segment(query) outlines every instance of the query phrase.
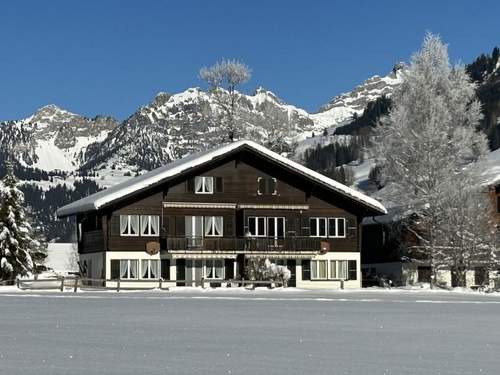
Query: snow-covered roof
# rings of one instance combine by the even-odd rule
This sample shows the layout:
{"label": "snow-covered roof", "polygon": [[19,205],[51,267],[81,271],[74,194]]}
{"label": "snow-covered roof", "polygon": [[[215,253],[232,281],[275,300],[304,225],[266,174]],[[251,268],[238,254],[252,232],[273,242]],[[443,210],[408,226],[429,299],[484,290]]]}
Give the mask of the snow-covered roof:
{"label": "snow-covered roof", "polygon": [[339,193],[360,203],[379,213],[386,213],[386,209],[380,202],[319,173],[314,171],[284,157],[252,141],[246,140],[236,141],[211,150],[190,155],[144,174],[81,199],[58,209],[57,212],[58,218],[96,210],[143,189],[154,186],[190,169],[204,164],[240,148],[247,147],[260,154],[275,161],[284,166]]}
{"label": "snow-covered roof", "polygon": [[481,164],[479,164],[480,171],[479,172],[479,180],[481,185],[486,186],[491,186],[496,185],[500,183],[500,149],[490,152],[485,161]]}

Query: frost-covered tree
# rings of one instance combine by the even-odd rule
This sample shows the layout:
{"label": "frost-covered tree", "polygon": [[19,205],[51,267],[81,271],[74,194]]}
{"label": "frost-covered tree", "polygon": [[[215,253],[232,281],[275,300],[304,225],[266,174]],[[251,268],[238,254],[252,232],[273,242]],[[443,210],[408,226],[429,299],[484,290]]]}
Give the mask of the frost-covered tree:
{"label": "frost-covered tree", "polygon": [[442,224],[438,232],[443,240],[443,246],[437,248],[435,259],[437,267],[441,266],[451,270],[455,276],[458,286],[466,287],[466,272],[478,266],[487,270],[498,269],[498,264],[496,246],[496,230],[493,210],[485,192],[474,186],[473,175],[461,175],[450,189],[450,194],[440,202],[443,216]]}
{"label": "frost-covered tree", "polygon": [[237,115],[237,105],[238,93],[236,89],[239,85],[243,84],[251,78],[251,69],[245,64],[237,60],[229,60],[223,59],[210,67],[204,67],[199,70],[199,78],[206,82],[212,95],[222,109],[223,113],[218,120],[221,121],[224,128],[227,133],[227,138],[232,141],[241,129],[237,129],[236,119]]}
{"label": "frost-covered tree", "polygon": [[387,184],[392,184],[393,200],[408,205],[409,209],[419,217],[419,231],[415,233],[420,241],[420,250],[429,261],[434,272],[437,270],[436,259],[438,250],[447,245],[441,233],[445,219],[442,202],[451,195],[454,184],[468,173],[464,166],[481,158],[487,151],[487,143],[484,135],[475,130],[481,118],[480,104],[475,97],[475,87],[462,66],[450,66],[447,47],[438,36],[427,34],[420,51],[413,55],[408,70],[402,72],[403,80],[392,96],[392,106],[388,115],[382,119],[381,124],[376,131],[375,147]]}
{"label": "frost-covered tree", "polygon": [[0,183],[0,280],[4,280],[13,278],[19,275],[25,275],[33,271],[33,263],[32,254],[40,251],[40,243],[33,238],[33,232],[24,207],[24,197],[22,192],[18,188],[11,164],[7,162],[7,173]]}

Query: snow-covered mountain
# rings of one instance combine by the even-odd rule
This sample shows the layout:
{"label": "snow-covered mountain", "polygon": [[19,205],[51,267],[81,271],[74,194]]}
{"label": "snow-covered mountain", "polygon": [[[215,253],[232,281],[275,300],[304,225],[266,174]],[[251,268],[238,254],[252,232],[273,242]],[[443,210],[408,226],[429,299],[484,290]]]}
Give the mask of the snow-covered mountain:
{"label": "snow-covered mountain", "polygon": [[399,63],[394,66],[392,70],[388,75],[381,77],[376,75],[368,79],[361,84],[357,86],[351,91],[334,97],[326,104],[321,107],[317,113],[309,115],[314,122],[316,127],[329,128],[334,128],[350,120],[354,114],[360,115],[366,107],[368,103],[375,100],[382,95],[390,96],[395,88],[401,83],[402,77],[402,72],[405,68],[404,63]]}
{"label": "snow-covered mountain", "polygon": [[[221,143],[226,134],[217,121],[224,110],[214,96],[198,88],[191,88],[177,94],[159,93],[151,103],[140,108],[119,126],[109,133],[104,141],[89,146],[85,154],[84,170],[106,168],[110,166],[120,170],[141,169],[150,169],[179,158],[189,153],[210,148]],[[278,133],[290,142],[301,134],[315,129],[314,123],[306,111],[285,103],[270,91],[260,88],[252,95],[238,94],[238,109],[236,121],[239,131],[238,138],[267,139],[273,134]]]}
{"label": "snow-covered mountain", "polygon": [[41,108],[34,114],[24,119],[0,123],[0,138],[11,137],[14,144],[17,136],[18,141],[14,148],[14,157],[23,165],[36,168],[45,171],[52,171],[57,170],[67,172],[73,171],[79,168],[81,164],[81,158],[89,144],[102,141],[110,131],[118,125],[117,121],[111,117],[99,116],[91,119],[66,111],[54,105],[48,105]]}

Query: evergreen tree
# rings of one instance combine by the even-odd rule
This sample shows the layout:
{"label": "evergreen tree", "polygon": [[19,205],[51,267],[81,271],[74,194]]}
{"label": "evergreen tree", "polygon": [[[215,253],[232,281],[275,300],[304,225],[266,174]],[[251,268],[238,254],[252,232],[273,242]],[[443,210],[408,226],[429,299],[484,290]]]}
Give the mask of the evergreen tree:
{"label": "evergreen tree", "polygon": [[12,165],[7,162],[7,173],[0,183],[0,280],[4,280],[13,278],[19,275],[23,276],[33,271],[33,253],[39,253],[40,243],[33,239],[33,232],[30,224],[28,220],[24,206],[24,196],[17,186],[17,180],[13,172]]}

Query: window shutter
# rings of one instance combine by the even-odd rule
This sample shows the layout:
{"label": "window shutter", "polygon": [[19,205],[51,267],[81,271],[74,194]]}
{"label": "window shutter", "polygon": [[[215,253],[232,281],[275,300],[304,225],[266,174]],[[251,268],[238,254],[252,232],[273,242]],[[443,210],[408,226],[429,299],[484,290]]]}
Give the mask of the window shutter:
{"label": "window shutter", "polygon": [[302,260],[302,280],[310,280],[311,278],[310,268],[311,266],[311,261],[309,260]]}
{"label": "window shutter", "polygon": [[194,178],[191,178],[186,181],[186,192],[189,192],[194,193],[194,188],[195,184],[194,182]]}
{"label": "window shutter", "polygon": [[233,259],[225,259],[225,279],[233,279],[234,277],[234,263]]}
{"label": "window shutter", "polygon": [[269,178],[266,178],[265,181],[265,193],[268,194],[272,194],[274,191],[273,186],[274,182],[273,179]]}
{"label": "window shutter", "polygon": [[232,216],[224,216],[223,219],[225,228],[224,229],[224,236],[229,237],[235,236],[234,235],[234,217]]}
{"label": "window shutter", "polygon": [[357,234],[356,220],[353,218],[347,218],[346,221],[347,232],[346,237],[350,239],[355,239]]}
{"label": "window shutter", "polygon": [[301,231],[300,231],[302,236],[309,236],[310,234],[310,226],[309,217],[307,216],[302,216],[301,225]]}
{"label": "window shutter", "polygon": [[266,186],[266,182],[265,178],[261,177],[259,178],[258,179],[258,192],[261,194],[265,194],[266,192],[265,193]]}
{"label": "window shutter", "polygon": [[223,188],[223,178],[221,177],[215,177],[215,192],[218,193],[222,193],[224,191]]}
{"label": "window shutter", "polygon": [[348,263],[348,280],[356,280],[357,278],[357,261],[355,260],[349,260]]}
{"label": "window shutter", "polygon": [[180,237],[185,236],[185,217],[183,216],[176,216],[175,219],[176,223],[175,230],[175,234]]}
{"label": "window shutter", "polygon": [[170,260],[168,259],[161,259],[161,278],[164,280],[170,280]]}
{"label": "window shutter", "polygon": [[120,260],[114,259],[112,260],[111,261],[111,279],[115,280],[120,278]]}

